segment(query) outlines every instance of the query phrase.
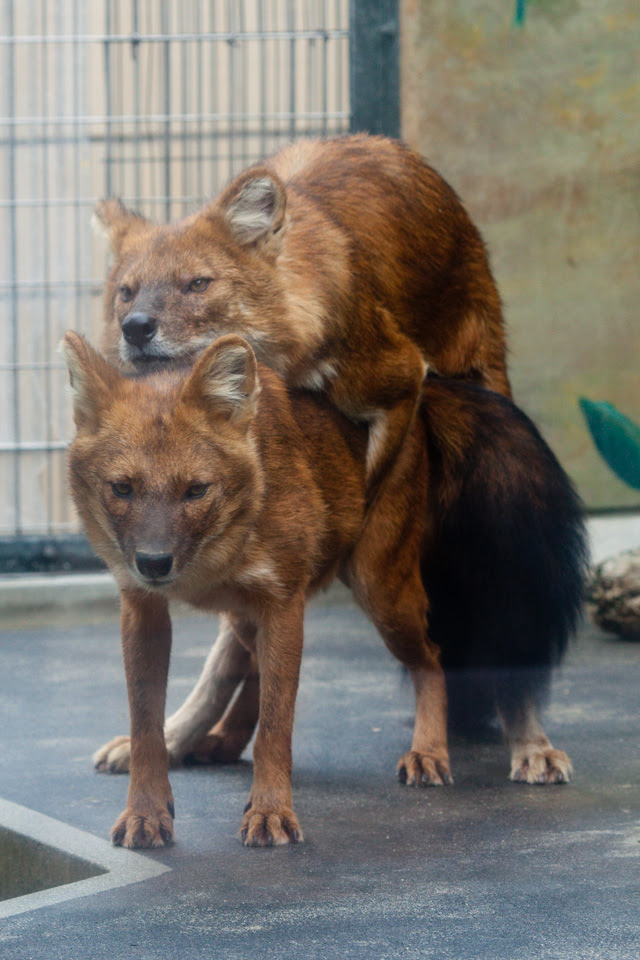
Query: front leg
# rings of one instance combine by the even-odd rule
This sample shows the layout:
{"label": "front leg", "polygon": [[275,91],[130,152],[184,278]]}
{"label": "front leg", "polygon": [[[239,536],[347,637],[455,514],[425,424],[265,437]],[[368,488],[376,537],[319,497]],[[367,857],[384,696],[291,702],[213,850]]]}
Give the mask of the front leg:
{"label": "front leg", "polygon": [[241,826],[241,837],[246,846],[266,846],[302,841],[302,831],[292,807],[291,778],[291,744],[294,714],[303,642],[304,595],[301,591],[286,607],[270,608],[265,612],[257,638],[257,649],[260,679],[259,725],[254,748],[254,777],[251,793]]}
{"label": "front leg", "polygon": [[127,590],[121,596],[121,621],[122,643],[131,721],[131,740],[130,779],[127,806],[112,829],[112,844],[130,848],[145,847],[160,847],[173,840],[174,804],[168,773],[168,760],[163,731],[165,703],[171,644],[171,623],[166,599],[162,596]]}

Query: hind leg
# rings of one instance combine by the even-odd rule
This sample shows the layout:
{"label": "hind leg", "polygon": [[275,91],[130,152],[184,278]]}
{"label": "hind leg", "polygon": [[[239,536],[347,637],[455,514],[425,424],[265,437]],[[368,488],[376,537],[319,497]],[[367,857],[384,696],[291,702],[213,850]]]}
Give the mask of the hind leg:
{"label": "hind leg", "polygon": [[568,783],[573,773],[571,761],[565,752],[554,748],[545,733],[539,721],[535,700],[530,697],[524,697],[518,702],[514,702],[511,696],[508,703],[498,701],[498,713],[511,754],[511,764],[510,779],[515,782],[544,785]]}
{"label": "hind leg", "polygon": [[405,443],[386,478],[379,496],[370,508],[359,540],[351,555],[345,574],[355,598],[375,625],[392,653],[410,672],[416,696],[416,715],[411,749],[401,757],[397,766],[399,780],[410,785],[442,785],[451,783],[447,738],[447,699],[444,673],[440,661],[440,648],[430,639],[427,622],[428,602],[421,576],[420,559],[424,530],[423,521],[427,491],[427,469],[424,445],[410,437]]}
{"label": "hind leg", "polygon": [[409,668],[416,692],[416,715],[411,749],[398,760],[397,773],[400,782],[417,786],[439,786],[452,784],[447,743],[447,714],[444,678],[439,662],[439,651],[427,643],[426,665],[418,668]]}
{"label": "hind leg", "polygon": [[427,599],[418,576],[407,583],[399,597],[386,597],[379,585],[373,600],[370,595],[366,608],[392,654],[408,668],[414,686],[416,701],[416,713],[411,747],[397,762],[397,776],[403,784],[418,786],[439,786],[452,784],[447,741],[447,703],[445,679],[441,665],[439,648],[429,640],[427,628]]}
{"label": "hind leg", "polygon": [[[165,723],[165,741],[171,766],[180,765],[188,755],[197,750],[213,724],[217,724],[212,733],[225,723],[226,717],[225,711],[238,686],[242,684],[241,691],[229,711],[232,720],[239,719],[241,712],[239,708],[234,709],[235,703],[245,704],[247,714],[250,709],[249,698],[254,695],[254,687],[246,683],[252,675],[252,656],[244,644],[252,639],[255,631],[250,625],[240,622],[232,622],[230,618],[222,616],[219,634],[208,656],[199,680],[184,704]],[[100,772],[120,773],[130,771],[131,740],[129,736],[120,736],[101,747],[94,755],[94,764]],[[231,745],[219,739],[218,748],[228,753]],[[222,729],[231,737],[229,722]],[[257,711],[257,692],[254,697]],[[213,758],[207,762],[215,762]]]}
{"label": "hind leg", "polygon": [[427,627],[427,601],[417,565],[417,556],[406,565],[409,558],[396,555],[391,563],[373,564],[371,553],[361,545],[354,555],[350,581],[355,597],[378,629],[387,646],[396,658],[408,668],[414,685],[416,700],[416,714],[411,748],[398,760],[397,773],[401,783],[418,786],[452,784],[447,741],[447,706],[445,678],[440,662],[440,650],[429,638]]}
{"label": "hind leg", "polygon": [[252,671],[253,658],[249,648],[255,636],[255,629],[251,624],[222,615],[219,634],[208,656],[201,674],[193,690],[179,709],[166,720],[165,737],[172,764],[179,764],[197,748],[212,726],[220,722],[236,690]]}
{"label": "hind leg", "polygon": [[343,373],[329,383],[328,390],[332,402],[349,417],[369,423],[369,434],[366,457],[367,502],[370,506],[383,487],[409,432],[422,395],[422,386],[428,369],[428,365],[416,344],[401,332],[392,314],[384,308],[374,307],[369,311],[364,338],[351,337]]}
{"label": "hind leg", "polygon": [[196,764],[227,764],[237,762],[251,739],[258,722],[259,712],[259,676],[256,665],[244,680],[234,700],[222,718],[194,747],[185,759]]}

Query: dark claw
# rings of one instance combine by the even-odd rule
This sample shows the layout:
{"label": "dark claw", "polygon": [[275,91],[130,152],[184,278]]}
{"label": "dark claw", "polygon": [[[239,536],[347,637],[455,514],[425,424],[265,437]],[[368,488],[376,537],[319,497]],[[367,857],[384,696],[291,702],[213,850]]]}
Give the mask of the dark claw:
{"label": "dark claw", "polygon": [[246,813],[251,809],[252,805],[252,801],[250,800],[249,800],[246,805],[243,812]]}
{"label": "dark claw", "polygon": [[401,784],[406,784],[407,780],[407,771],[405,766],[401,766],[398,771],[398,779]]}
{"label": "dark claw", "polygon": [[160,834],[162,839],[165,843],[169,843],[172,841],[172,837],[171,833],[168,829],[161,825],[160,826]]}
{"label": "dark claw", "polygon": [[134,835],[134,848],[144,848],[147,844],[144,828],[144,820],[142,820],[137,829]]}
{"label": "dark claw", "polygon": [[246,828],[241,831],[241,832],[240,836],[243,843],[246,842],[247,835],[248,831],[247,828]]}
{"label": "dark claw", "polygon": [[294,843],[297,843],[299,839],[299,834],[297,829],[292,826],[290,820],[283,818],[282,822],[282,826],[289,839]]}
{"label": "dark claw", "polygon": [[271,846],[273,845],[273,837],[269,831],[267,824],[267,817],[265,816],[262,823],[262,832],[264,833],[266,840],[266,845]]}
{"label": "dark claw", "polygon": [[171,800],[167,802],[167,807],[168,811],[173,819],[175,819],[175,809],[174,804]]}

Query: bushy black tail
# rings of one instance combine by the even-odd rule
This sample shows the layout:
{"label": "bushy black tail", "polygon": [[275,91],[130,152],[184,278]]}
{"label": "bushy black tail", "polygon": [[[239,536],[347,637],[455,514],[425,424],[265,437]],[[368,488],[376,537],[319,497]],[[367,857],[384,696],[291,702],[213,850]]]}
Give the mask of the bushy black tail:
{"label": "bushy black tail", "polygon": [[[438,518],[436,533],[424,556],[422,573],[430,603],[430,636],[441,648],[446,671],[482,679],[480,684],[465,686],[465,712],[485,714],[488,704],[481,699],[488,693],[496,706],[508,711],[529,698],[539,703],[547,688],[551,667],[559,662],[582,614],[588,548],[580,500],[566,474],[530,419],[509,400],[471,383],[433,379],[425,385],[423,415],[428,441],[432,509]],[[461,706],[454,696],[453,708]]]}

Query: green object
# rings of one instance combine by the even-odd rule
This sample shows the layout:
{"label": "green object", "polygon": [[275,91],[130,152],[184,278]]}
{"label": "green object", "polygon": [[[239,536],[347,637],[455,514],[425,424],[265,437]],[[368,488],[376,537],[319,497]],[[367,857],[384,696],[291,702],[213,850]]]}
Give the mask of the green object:
{"label": "green object", "polygon": [[616,409],[612,404],[603,401],[597,402],[581,397],[579,403],[597,449],[607,464],[621,480],[634,489],[640,489],[640,427]]}

